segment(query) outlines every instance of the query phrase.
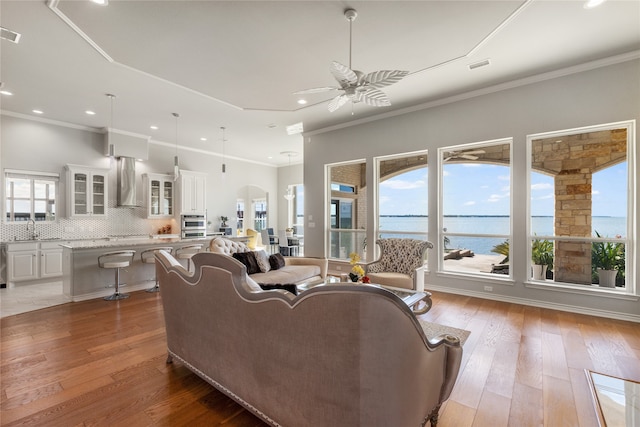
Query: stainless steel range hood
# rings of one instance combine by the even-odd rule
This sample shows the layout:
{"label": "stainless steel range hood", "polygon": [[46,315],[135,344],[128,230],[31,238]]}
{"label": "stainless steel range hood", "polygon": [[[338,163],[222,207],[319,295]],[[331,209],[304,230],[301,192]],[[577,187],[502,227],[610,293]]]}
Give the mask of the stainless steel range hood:
{"label": "stainless steel range hood", "polygon": [[136,193],[135,170],[135,165],[136,159],[131,157],[118,157],[117,191],[117,207],[139,207],[136,204]]}

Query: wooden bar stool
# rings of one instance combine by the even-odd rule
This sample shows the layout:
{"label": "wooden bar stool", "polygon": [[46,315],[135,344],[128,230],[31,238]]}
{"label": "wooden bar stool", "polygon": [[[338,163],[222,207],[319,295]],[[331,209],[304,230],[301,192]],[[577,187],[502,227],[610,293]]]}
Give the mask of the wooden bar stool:
{"label": "wooden bar stool", "polygon": [[[174,248],[170,247],[156,247],[158,248],[153,248],[145,250],[141,253],[141,262],[145,264],[155,264],[155,252],[161,250],[165,251],[171,254]],[[159,286],[157,278],[154,273],[155,286],[151,288],[147,289],[147,292],[159,292]]]}
{"label": "wooden bar stool", "polygon": [[124,251],[111,252],[103,254],[98,257],[98,263],[100,268],[108,268],[115,269],[115,293],[103,298],[110,301],[124,299],[130,296],[127,294],[123,294],[119,292],[120,282],[120,269],[123,268],[128,267],[132,264],[135,253],[135,250],[122,250]]}
{"label": "wooden bar stool", "polygon": [[203,244],[192,244],[194,245],[189,245],[181,247],[176,249],[175,256],[177,260],[186,259],[187,261],[187,271],[191,270],[190,269],[190,261],[192,256],[201,251]]}

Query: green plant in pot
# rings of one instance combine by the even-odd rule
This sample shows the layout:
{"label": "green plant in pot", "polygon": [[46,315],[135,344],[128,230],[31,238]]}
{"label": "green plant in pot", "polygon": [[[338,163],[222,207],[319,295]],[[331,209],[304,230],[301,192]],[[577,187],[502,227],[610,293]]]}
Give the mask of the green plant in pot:
{"label": "green plant in pot", "polygon": [[536,239],[532,243],[532,276],[534,280],[542,280],[546,279],[546,274],[547,270],[551,270],[553,267],[553,241]]}
{"label": "green plant in pot", "polygon": [[[594,242],[592,245],[592,267],[597,274],[598,280],[601,287],[615,287],[616,276],[621,265],[624,265],[624,244],[611,242]],[[596,230],[595,233],[598,238],[602,237]]]}

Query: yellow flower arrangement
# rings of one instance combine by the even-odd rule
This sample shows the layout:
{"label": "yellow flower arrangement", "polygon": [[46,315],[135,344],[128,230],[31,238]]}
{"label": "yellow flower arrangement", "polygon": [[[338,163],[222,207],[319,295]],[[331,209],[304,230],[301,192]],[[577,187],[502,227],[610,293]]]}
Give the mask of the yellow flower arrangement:
{"label": "yellow flower arrangement", "polygon": [[357,264],[360,260],[359,254],[355,252],[349,253],[350,260],[350,264],[353,266],[349,275],[352,281],[356,282],[365,275],[365,271],[361,266]]}

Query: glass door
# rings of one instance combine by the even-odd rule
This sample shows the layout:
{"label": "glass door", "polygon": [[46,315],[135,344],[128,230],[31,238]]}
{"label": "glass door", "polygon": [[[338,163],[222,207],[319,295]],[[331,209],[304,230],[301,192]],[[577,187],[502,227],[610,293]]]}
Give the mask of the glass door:
{"label": "glass door", "polygon": [[105,175],[92,175],[92,179],[93,201],[93,206],[92,213],[95,215],[105,215]]}
{"label": "glass door", "polygon": [[174,214],[172,209],[173,205],[173,183],[170,181],[164,181],[163,186],[164,184],[163,199],[162,210],[162,214],[170,216]]}
{"label": "glass door", "polygon": [[150,180],[150,215],[160,215],[160,195],[161,185],[159,180]]}
{"label": "glass door", "polygon": [[86,215],[88,213],[87,194],[87,185],[88,175],[84,173],[74,173],[74,214],[82,215]]}

